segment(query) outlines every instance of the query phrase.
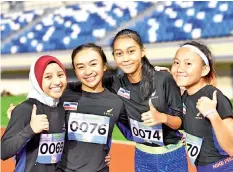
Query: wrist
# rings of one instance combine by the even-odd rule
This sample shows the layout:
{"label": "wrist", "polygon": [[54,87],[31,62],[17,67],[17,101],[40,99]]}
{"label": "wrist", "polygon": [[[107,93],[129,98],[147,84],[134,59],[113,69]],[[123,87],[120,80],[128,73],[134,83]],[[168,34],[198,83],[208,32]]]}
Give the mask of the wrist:
{"label": "wrist", "polygon": [[217,110],[216,109],[213,109],[209,110],[201,114],[205,117],[208,118],[213,115],[216,114],[217,114]]}
{"label": "wrist", "polygon": [[218,118],[220,118],[218,112],[216,112],[218,111],[214,112],[207,116],[207,118],[211,121],[213,121],[217,119]]}
{"label": "wrist", "polygon": [[168,119],[168,115],[165,113],[163,113],[163,119],[162,123],[166,124]]}

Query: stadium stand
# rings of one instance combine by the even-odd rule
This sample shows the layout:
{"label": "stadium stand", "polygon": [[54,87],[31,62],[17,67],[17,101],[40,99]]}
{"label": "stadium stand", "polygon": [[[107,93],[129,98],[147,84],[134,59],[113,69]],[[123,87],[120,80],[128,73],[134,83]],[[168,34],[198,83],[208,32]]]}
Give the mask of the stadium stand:
{"label": "stadium stand", "polygon": [[[57,7],[46,9],[30,11],[10,13],[1,15],[1,31],[3,43],[1,49],[2,54],[11,54],[27,52],[36,52],[56,50],[72,49],[78,44],[90,42],[97,42],[116,29],[123,23],[132,20],[147,10],[154,3],[150,2],[120,2],[116,3],[112,2],[101,2],[89,3],[73,4],[62,7]],[[223,1],[195,1],[184,2],[180,1],[167,1],[158,5],[154,10],[140,21],[136,21],[130,28],[139,32],[143,39],[143,42],[148,43],[176,41],[203,38],[224,37],[232,35],[233,29],[233,2]],[[9,41],[3,42],[7,37],[28,25],[30,26],[30,22],[40,18],[37,22],[23,32],[18,34]],[[109,45],[111,40],[110,38],[106,45]]]}
{"label": "stadium stand", "polygon": [[105,52],[110,66],[114,67],[115,63],[112,55],[112,51],[109,45],[114,35],[120,30],[124,28],[131,28],[138,31],[142,38],[145,45],[147,57],[153,65],[169,66],[172,62],[175,53],[180,44],[186,40],[197,39],[209,46],[213,53],[216,64],[217,78],[217,85],[229,98],[233,99],[233,53],[232,49],[233,45],[233,2],[227,1],[150,1],[145,2],[139,1],[112,2],[104,1],[95,2],[87,1],[53,1],[2,1],[1,6],[1,85],[0,91],[5,90],[9,91],[15,94],[20,94],[28,92],[28,74],[29,68],[33,61],[40,56],[45,54],[49,54],[59,58],[67,68],[71,81],[76,79],[71,68],[70,60],[70,56],[72,49],[82,43],[90,42],[94,42],[102,46]]}
{"label": "stadium stand", "polygon": [[224,2],[210,1],[199,2],[197,1],[188,2],[176,1],[168,1],[163,4],[160,4],[152,14],[144,19],[143,21],[136,23],[134,27],[130,28],[139,32],[139,33],[144,39],[143,41],[147,43],[162,42],[184,40],[203,38],[208,38],[230,36],[233,30],[233,2],[229,2],[223,1]]}
{"label": "stadium stand", "polygon": [[[51,9],[49,14],[41,18],[41,20],[29,29],[24,32],[11,40],[10,42],[3,44],[2,49],[3,54],[26,52],[36,52],[52,50],[56,50],[69,49],[74,48],[78,44],[89,42],[95,42],[99,39],[105,36],[106,32],[110,32],[114,29],[119,26],[121,22],[127,21],[134,17],[139,13],[149,7],[153,3],[149,2],[130,2],[124,3],[102,2],[92,3],[78,4],[59,8]],[[2,16],[3,20],[1,24],[2,36],[3,39],[7,37],[11,33],[15,26],[5,24],[6,21],[12,22],[14,23],[19,22],[17,17],[16,19],[12,18],[12,21],[4,16]],[[34,18],[28,18],[31,16],[27,16],[28,12],[24,12],[23,14],[20,14],[19,18],[25,18],[27,21],[35,18],[37,14],[33,14]],[[18,27],[19,28],[23,27],[25,22]],[[16,12],[13,16],[18,16]]]}

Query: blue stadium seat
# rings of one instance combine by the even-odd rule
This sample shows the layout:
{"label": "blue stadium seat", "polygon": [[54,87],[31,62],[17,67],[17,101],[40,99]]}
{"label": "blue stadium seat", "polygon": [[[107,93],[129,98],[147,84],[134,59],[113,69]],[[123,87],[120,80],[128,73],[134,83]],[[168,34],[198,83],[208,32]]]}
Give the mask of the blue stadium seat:
{"label": "blue stadium seat", "polygon": [[[55,9],[51,14],[45,16],[30,29],[19,35],[9,43],[2,45],[1,50],[2,54],[29,52],[33,52],[68,49],[72,49],[81,44],[89,42],[97,42],[103,38],[109,32],[113,31],[123,23],[129,21],[142,12],[154,4],[151,2],[137,2],[119,3],[100,1],[88,6],[84,4],[78,5],[77,4]],[[203,38],[222,37],[232,35],[233,27],[233,2],[225,1],[175,1],[168,1],[159,4],[149,17],[148,16],[132,25],[130,28],[137,31],[142,37],[144,43],[162,42],[184,40]],[[31,15],[30,20],[41,16],[44,13],[31,12],[25,12],[19,15],[1,15],[1,26],[2,40],[16,31],[11,28],[18,27],[19,30],[28,24],[29,19],[24,20],[21,16]],[[108,44],[110,46],[111,39]]]}

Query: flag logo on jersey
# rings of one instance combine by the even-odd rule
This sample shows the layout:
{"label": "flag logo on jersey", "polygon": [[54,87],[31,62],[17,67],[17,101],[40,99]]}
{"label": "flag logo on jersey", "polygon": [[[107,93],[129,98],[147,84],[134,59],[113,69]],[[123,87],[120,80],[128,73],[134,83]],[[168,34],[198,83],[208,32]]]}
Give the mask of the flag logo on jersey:
{"label": "flag logo on jersey", "polygon": [[120,88],[117,93],[118,95],[125,98],[130,99],[130,91],[126,90],[122,88]]}
{"label": "flag logo on jersey", "polygon": [[78,103],[76,102],[64,102],[63,105],[64,109],[67,110],[77,110]]}

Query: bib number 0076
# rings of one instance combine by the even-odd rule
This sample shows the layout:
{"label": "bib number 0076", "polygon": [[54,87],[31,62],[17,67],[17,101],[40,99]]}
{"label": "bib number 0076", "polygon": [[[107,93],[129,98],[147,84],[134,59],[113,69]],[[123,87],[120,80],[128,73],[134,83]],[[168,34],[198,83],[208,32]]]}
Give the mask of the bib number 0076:
{"label": "bib number 0076", "polygon": [[90,123],[85,122],[81,122],[80,125],[77,121],[73,121],[71,122],[69,128],[70,126],[71,131],[75,132],[79,130],[85,133],[86,132],[88,132],[93,133],[96,129],[98,133],[98,134],[103,135],[105,135],[107,131],[106,128],[106,124]]}
{"label": "bib number 0076", "polygon": [[139,129],[135,127],[132,127],[132,130],[135,136],[140,136],[142,138],[151,139],[155,139],[160,140],[161,138],[160,134],[158,130],[150,131],[152,130],[147,130]]}

